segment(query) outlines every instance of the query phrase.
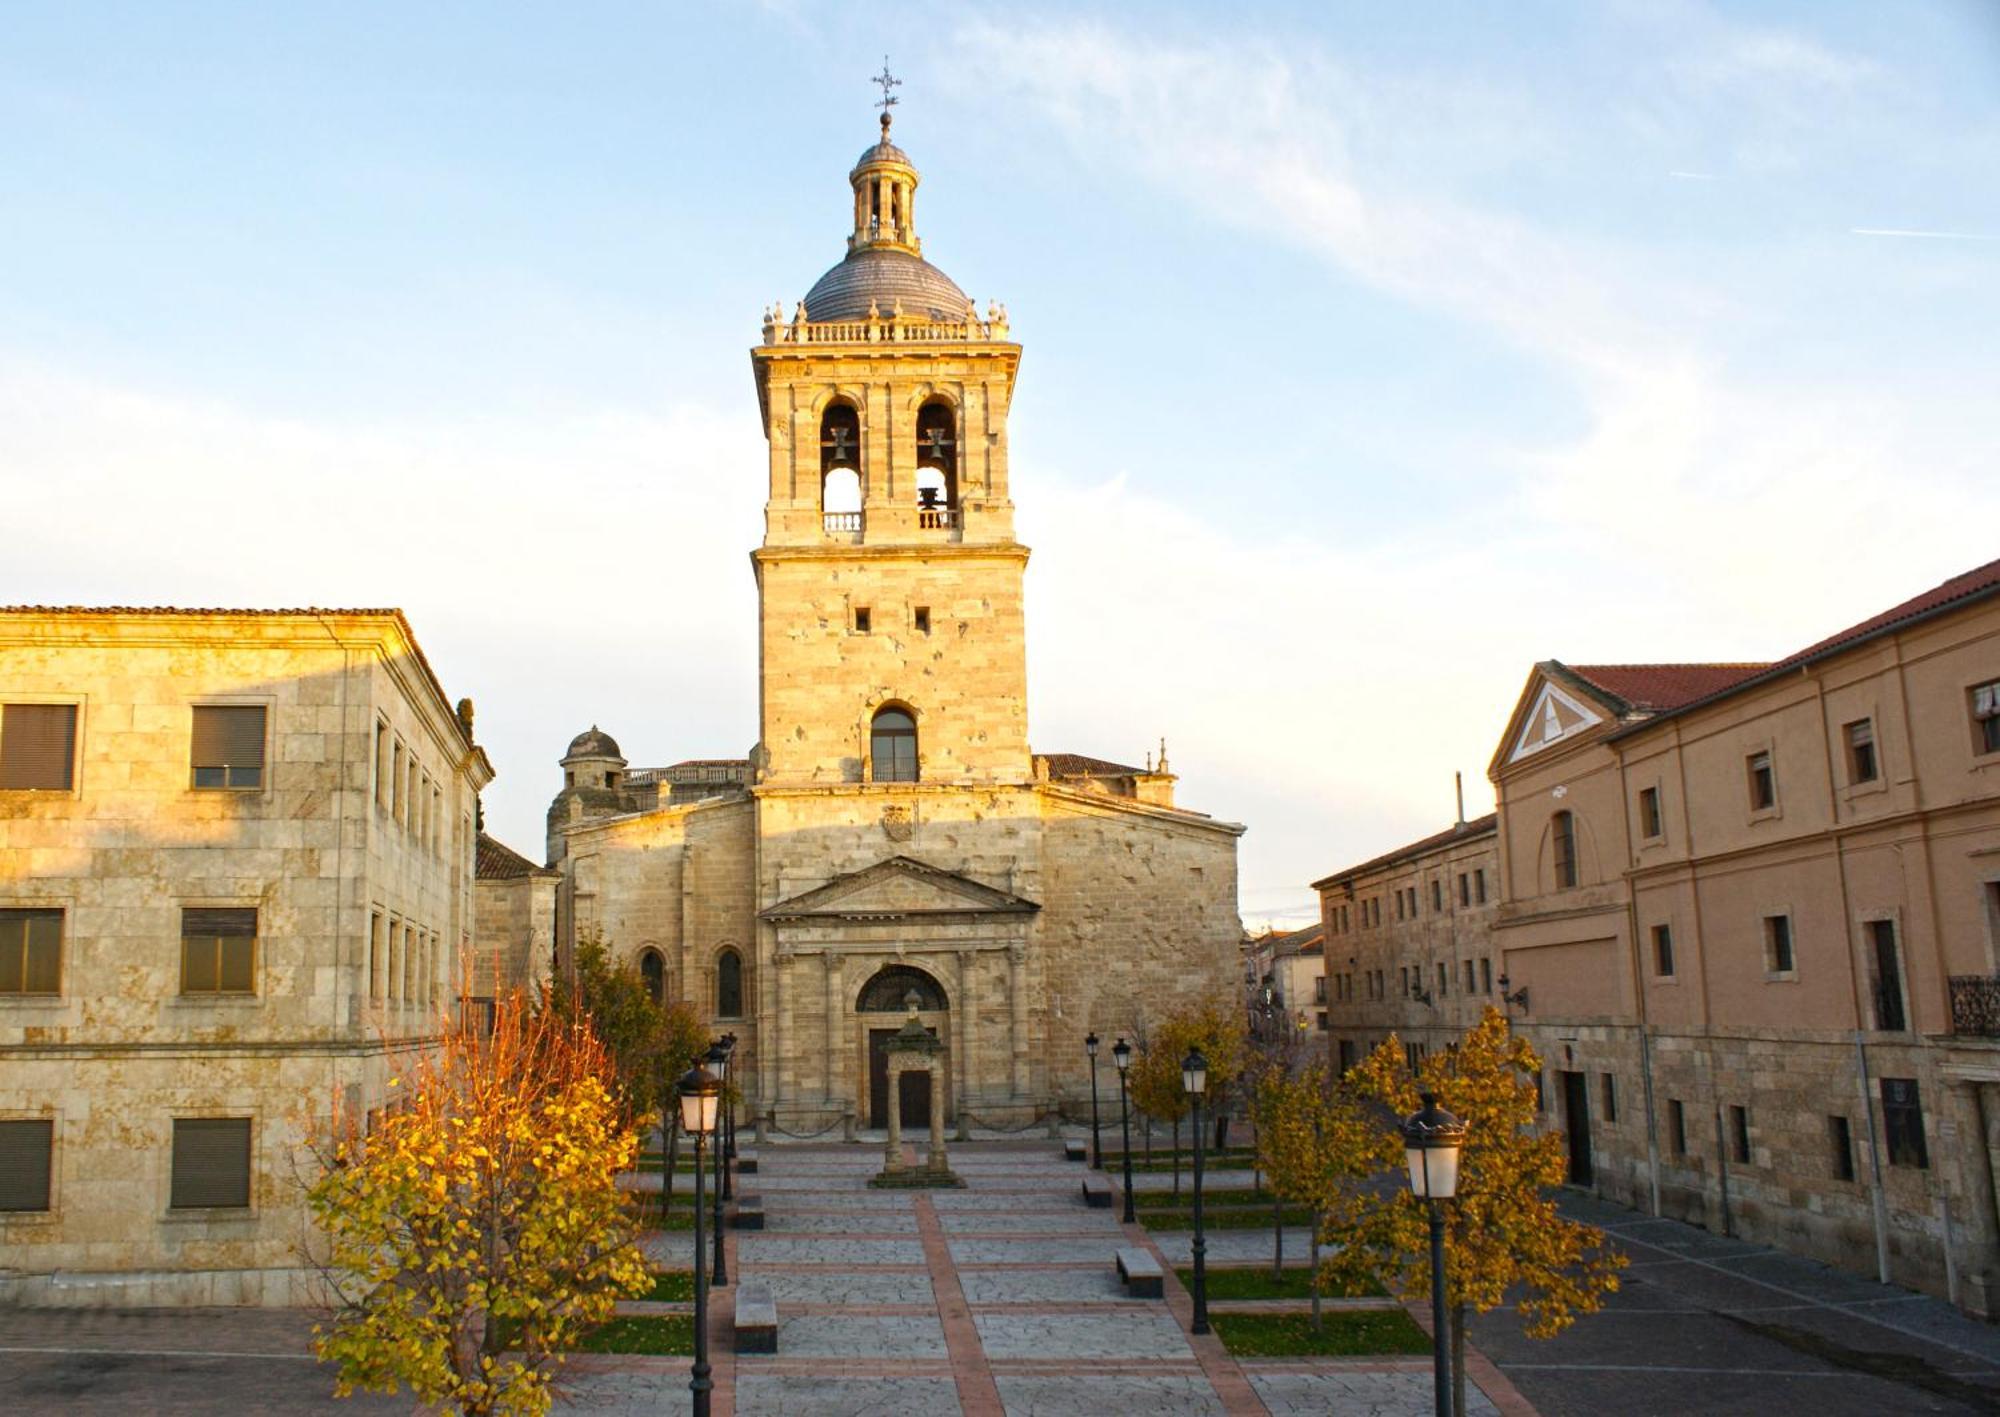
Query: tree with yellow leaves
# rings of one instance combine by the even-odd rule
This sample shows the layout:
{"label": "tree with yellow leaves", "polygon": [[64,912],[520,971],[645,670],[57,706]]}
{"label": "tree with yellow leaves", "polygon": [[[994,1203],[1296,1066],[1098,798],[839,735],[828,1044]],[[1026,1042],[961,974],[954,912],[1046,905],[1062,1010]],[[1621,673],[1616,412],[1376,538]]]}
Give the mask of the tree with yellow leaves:
{"label": "tree with yellow leaves", "polygon": [[319,1158],[325,1170],[308,1191],[309,1206],[327,1244],[320,1265],[334,1294],[334,1315],[316,1330],[315,1353],[337,1366],[337,1392],[395,1391],[405,1383],[422,1403],[467,1414],[546,1412],[561,1357],[589,1327],[610,1317],[618,1299],[643,1291],[651,1276],[636,1243],[635,1217],[615,1178],[635,1160],[638,1137],[606,1084],[610,1068],[603,1043],[586,1026],[534,1008],[518,993],[497,1002],[491,1035],[449,1026],[436,1050],[411,1055],[406,1074],[391,1081],[393,1102],[370,1125],[338,1106]]}
{"label": "tree with yellow leaves", "polygon": [[1212,1115],[1219,1117],[1242,1067],[1245,1029],[1237,1010],[1209,1001],[1181,1007],[1154,1028],[1136,1029],[1142,1048],[1129,1070],[1128,1083],[1132,1100],[1146,1115],[1172,1124],[1174,1192],[1179,1194],[1180,1123],[1190,1109],[1183,1085],[1182,1063],[1190,1049],[1200,1048],[1208,1064],[1207,1093]]}
{"label": "tree with yellow leaves", "polygon": [[[1535,1085],[1541,1061],[1527,1041],[1513,1035],[1500,1011],[1490,1007],[1454,1049],[1426,1057],[1413,1078],[1394,1035],[1343,1079],[1359,1100],[1382,1106],[1381,1125],[1400,1159],[1401,1144],[1389,1127],[1419,1106],[1422,1091],[1467,1123],[1455,1199],[1446,1203],[1446,1305],[1450,1318],[1456,1414],[1465,1412],[1464,1325],[1466,1311],[1487,1312],[1504,1303],[1512,1290],[1528,1337],[1552,1338],[1615,1291],[1627,1257],[1609,1247],[1602,1230],[1561,1216],[1552,1193],[1566,1175],[1563,1137],[1535,1131]],[[1404,1184],[1380,1184],[1355,1194],[1352,1210],[1329,1221],[1325,1235],[1340,1248],[1322,1268],[1339,1283],[1374,1278],[1406,1299],[1427,1298],[1430,1292],[1426,1210]]]}
{"label": "tree with yellow leaves", "polygon": [[1320,1301],[1328,1277],[1317,1259],[1322,1235],[1351,1232],[1358,1218],[1378,1204],[1376,1179],[1401,1161],[1400,1143],[1371,1110],[1365,1110],[1346,1088],[1330,1082],[1323,1058],[1296,1073],[1273,1070],[1263,1076],[1257,1098],[1257,1154],[1271,1190],[1281,1204],[1288,1201],[1311,1209],[1315,1219],[1312,1241],[1314,1328],[1320,1328]]}

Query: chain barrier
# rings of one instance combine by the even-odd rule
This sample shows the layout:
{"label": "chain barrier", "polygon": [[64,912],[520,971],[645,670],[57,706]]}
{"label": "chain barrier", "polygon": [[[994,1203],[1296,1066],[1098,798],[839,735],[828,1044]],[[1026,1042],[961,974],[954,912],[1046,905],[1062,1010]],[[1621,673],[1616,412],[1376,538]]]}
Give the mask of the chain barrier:
{"label": "chain barrier", "polygon": [[826,1126],[816,1131],[808,1132],[794,1132],[777,1124],[774,1118],[766,1121],[766,1130],[795,1141],[812,1141],[824,1136],[843,1125],[846,1120],[845,1116],[838,1116]]}

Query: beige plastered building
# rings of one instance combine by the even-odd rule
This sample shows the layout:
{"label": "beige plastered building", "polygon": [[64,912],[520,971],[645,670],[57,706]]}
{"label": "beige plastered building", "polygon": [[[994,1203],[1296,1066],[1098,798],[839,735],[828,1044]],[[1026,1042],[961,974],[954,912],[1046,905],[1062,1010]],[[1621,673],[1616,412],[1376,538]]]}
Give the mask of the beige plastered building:
{"label": "beige plastered building", "polygon": [[457,964],[471,943],[475,802],[492,769],[472,739],[470,703],[451,707],[399,611],[258,611],[0,609],[0,1304],[294,1304],[314,1297],[301,1184],[314,1170],[300,1143],[339,1106],[361,1113],[382,1106],[399,1054],[428,1044],[455,998]]}
{"label": "beige plastered building", "polygon": [[[888,1120],[884,1043],[914,1001],[943,1046],[942,1108],[956,1126],[1029,1127],[1089,1096],[1084,1035],[1118,1036],[1190,999],[1231,994],[1241,929],[1236,910],[1236,826],[1177,806],[1165,750],[1142,766],[1030,750],[1022,583],[1030,554],[1015,536],[1007,429],[1021,353],[1000,307],[981,311],[922,254],[912,215],[919,175],[885,127],[854,168],[848,251],[790,314],[769,310],[751,360],[758,417],[767,442],[765,537],[750,557],[758,588],[759,725],[748,757],[632,771],[612,737],[594,728],[571,743],[549,819],[548,860],[562,871],[557,914],[563,943],[593,933],[739,1041],[737,1073],[760,1129],[794,1135],[841,1135]],[[933,1102],[916,1074],[897,1104],[907,1125],[921,1125]]]}
{"label": "beige plastered building", "polygon": [[[1490,946],[1508,982],[1510,1016],[1543,1053],[1545,1116],[1569,1136],[1571,1182],[1630,1204],[1942,1294],[1988,1316],[2000,1300],[2000,1201],[1994,1184],[2000,1133],[2000,562],[1966,574],[1773,664],[1535,666],[1490,767],[1499,802]],[[1396,969],[1382,962],[1390,1001],[1362,998],[1340,1013],[1336,1037],[1438,1039],[1426,1005],[1395,995]]]}

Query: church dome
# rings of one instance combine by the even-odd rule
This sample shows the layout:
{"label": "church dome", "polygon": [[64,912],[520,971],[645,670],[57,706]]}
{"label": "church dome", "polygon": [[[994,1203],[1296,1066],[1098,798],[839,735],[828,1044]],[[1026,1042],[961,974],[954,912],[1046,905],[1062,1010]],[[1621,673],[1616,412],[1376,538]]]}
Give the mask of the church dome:
{"label": "church dome", "polygon": [[885,320],[893,313],[899,300],[904,316],[937,320],[963,320],[975,317],[971,301],[946,274],[914,253],[884,245],[860,247],[826,273],[811,287],[804,300],[809,319],[815,322],[861,320],[868,318],[871,302]]}
{"label": "church dome", "polygon": [[857,173],[872,165],[893,163],[914,169],[914,165],[907,154],[888,140],[885,127],[884,136],[875,144],[864,150],[854,169]]}
{"label": "church dome", "polygon": [[580,758],[609,758],[624,761],[618,743],[609,735],[594,725],[571,741],[563,761]]}

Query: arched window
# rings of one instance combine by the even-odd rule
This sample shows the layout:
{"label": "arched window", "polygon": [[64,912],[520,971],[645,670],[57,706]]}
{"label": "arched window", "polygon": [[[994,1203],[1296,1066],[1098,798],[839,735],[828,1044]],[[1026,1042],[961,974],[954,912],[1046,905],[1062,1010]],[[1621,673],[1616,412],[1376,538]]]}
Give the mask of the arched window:
{"label": "arched window", "polygon": [[934,400],[921,405],[917,419],[917,484],[920,527],[948,527],[956,525],[956,513],[959,503],[957,480],[957,444],[954,412],[948,404]]}
{"label": "arched window", "polygon": [[1573,814],[1566,810],[1555,813],[1552,822],[1553,853],[1556,885],[1560,889],[1574,888],[1578,883],[1578,868]]}
{"label": "arched window", "polygon": [[641,952],[639,964],[642,980],[649,995],[655,1003],[663,1003],[665,994],[665,960],[658,950],[647,948]]}
{"label": "arched window", "polygon": [[733,948],[726,948],[718,954],[716,978],[717,1016],[725,1018],[743,1017],[743,994],[742,961],[740,953]]}
{"label": "arched window", "polygon": [[933,1012],[946,1011],[947,1003],[943,989],[933,977],[924,971],[911,966],[895,965],[882,968],[864,984],[857,997],[856,1010],[862,1013],[902,1013],[906,1011],[909,993],[917,993],[919,1010]]}
{"label": "arched window", "polygon": [[914,782],[918,780],[917,732],[914,719],[908,711],[895,707],[885,707],[876,713],[872,721],[870,750],[873,780],[879,782]]}

